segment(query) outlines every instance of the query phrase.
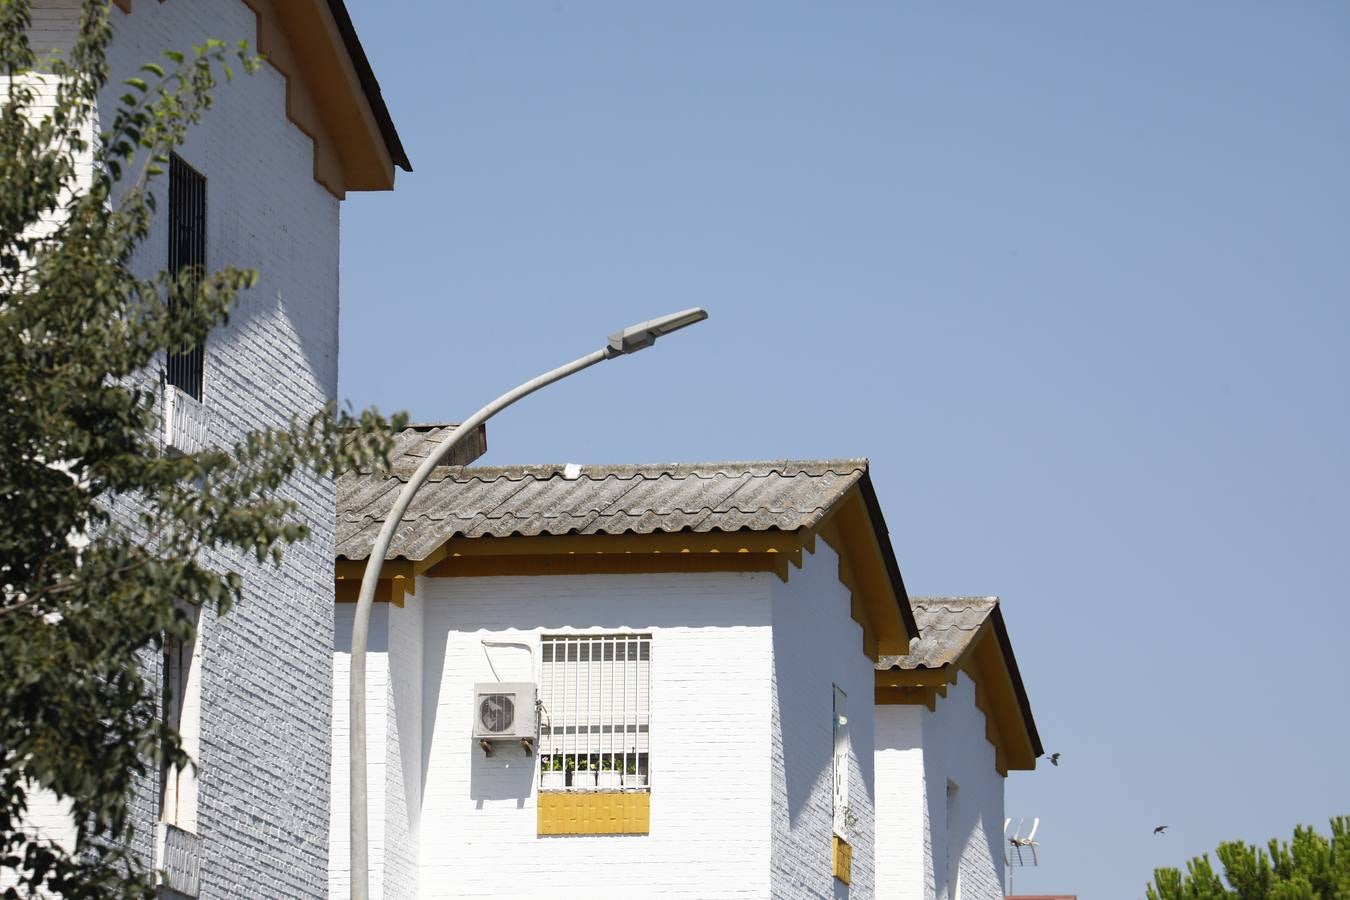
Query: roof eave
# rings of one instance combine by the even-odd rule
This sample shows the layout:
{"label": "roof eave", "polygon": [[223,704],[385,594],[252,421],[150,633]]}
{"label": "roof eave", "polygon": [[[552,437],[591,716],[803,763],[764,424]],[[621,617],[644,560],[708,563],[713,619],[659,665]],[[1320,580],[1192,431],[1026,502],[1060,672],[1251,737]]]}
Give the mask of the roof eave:
{"label": "roof eave", "polygon": [[328,0],[328,6],[356,74],[366,102],[376,122],[386,150],[393,165],[409,173],[413,170],[382,94],[380,87],[343,0]]}
{"label": "roof eave", "polygon": [[992,615],[994,630],[1018,703],[1021,716],[1031,748],[1033,759],[1032,767],[1034,768],[1034,759],[1043,755],[1044,750],[1032,712],[1027,692],[1013,651],[1009,634],[999,606],[995,606]]}
{"label": "roof eave", "polygon": [[895,594],[901,617],[911,641],[921,636],[920,632],[900,570],[881,507],[870,477],[870,465],[863,472],[858,486],[880,546],[888,576]]}

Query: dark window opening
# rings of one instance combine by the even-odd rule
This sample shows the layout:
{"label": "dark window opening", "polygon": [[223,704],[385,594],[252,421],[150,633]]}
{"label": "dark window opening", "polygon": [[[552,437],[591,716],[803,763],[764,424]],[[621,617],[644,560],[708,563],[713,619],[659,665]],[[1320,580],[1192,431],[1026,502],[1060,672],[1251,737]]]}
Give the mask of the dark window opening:
{"label": "dark window opening", "polygon": [[[190,271],[194,287],[200,285],[206,266],[206,178],[175,155],[170,156],[169,187],[169,270],[176,277],[186,269]],[[204,371],[204,342],[172,352],[167,355],[166,378],[168,383],[191,395],[198,401],[202,400]]]}

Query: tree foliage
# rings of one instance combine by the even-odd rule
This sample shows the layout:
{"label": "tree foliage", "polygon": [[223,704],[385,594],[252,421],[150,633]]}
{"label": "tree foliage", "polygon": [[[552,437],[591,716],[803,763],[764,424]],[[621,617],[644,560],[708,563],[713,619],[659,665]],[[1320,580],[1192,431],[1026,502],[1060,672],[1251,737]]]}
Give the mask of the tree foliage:
{"label": "tree foliage", "polygon": [[[158,443],[159,388],[153,377],[168,351],[193,346],[226,320],[238,296],[256,282],[256,272],[230,267],[214,272],[136,274],[132,253],[146,239],[155,211],[155,191],[170,152],[210,107],[217,79],[260,64],[244,47],[210,41],[186,53],[169,52],[125,82],[115,109],[96,110],[100,94],[111,92],[106,54],[111,34],[107,0],[84,0],[74,45],[59,59],[39,60],[30,44],[30,0],[0,0],[0,201],[0,889],[9,898],[41,892],[68,897],[154,896],[146,861],[132,853],[131,793],[161,766],[187,763],[176,734],[161,721],[161,698],[151,666],[165,638],[192,639],[194,605],[225,611],[245,594],[244,576],[207,560],[238,558],[279,564],[283,547],[308,535],[283,487],[307,473],[325,476],[387,455],[389,425],[371,411],[356,417],[324,410],[281,429],[255,431],[231,446],[188,455],[163,452]],[[41,788],[69,802],[77,836],[72,848],[37,839],[24,820],[32,797]],[[39,67],[49,87],[35,88]]]}
{"label": "tree foliage", "polygon": [[1147,890],[1148,900],[1326,900],[1350,900],[1350,815],[1332,818],[1330,839],[1305,826],[1296,827],[1292,842],[1286,843],[1271,838],[1265,850],[1239,841],[1223,842],[1216,850],[1216,855],[1223,868],[1222,875],[1214,870],[1207,855],[1191,859],[1184,874],[1176,868],[1158,868]]}

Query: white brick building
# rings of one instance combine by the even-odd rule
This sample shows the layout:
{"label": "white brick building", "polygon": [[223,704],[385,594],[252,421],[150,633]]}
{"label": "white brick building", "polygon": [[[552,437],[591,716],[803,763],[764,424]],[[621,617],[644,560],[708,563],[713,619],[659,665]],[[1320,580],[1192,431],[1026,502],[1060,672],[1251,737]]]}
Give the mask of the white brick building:
{"label": "white brick building", "polygon": [[[199,0],[172,2],[116,0],[111,9],[114,38],[109,50],[110,81],[98,113],[101,128],[111,119],[124,80],[169,49],[189,52],[207,39],[246,40],[269,59],[258,74],[219,84],[214,105],[177,153],[169,176],[159,183],[159,213],[134,262],[143,275],[178,264],[257,268],[261,279],[199,353],[167,362],[165,371],[148,373],[164,393],[167,444],[185,450],[233,441],[257,426],[284,425],[292,415],[308,416],[335,397],[337,388],[340,202],[347,191],[392,189],[395,167],[410,167],[341,0]],[[199,777],[177,772],[144,785],[137,798],[135,828],[140,851],[170,869],[174,888],[203,897],[319,897],[326,893],[332,627],[331,562],[334,546],[334,485],[308,477],[288,486],[313,537],[288,551],[283,570],[219,559],[246,577],[246,599],[224,619],[203,612],[196,647],[180,648],[165,665],[186,696],[179,715],[186,747],[200,765]],[[35,49],[60,52],[71,47],[80,12],[79,0],[35,0],[32,33]],[[56,837],[66,826],[59,808],[42,801],[32,815]]]}
{"label": "white brick building", "polygon": [[[415,499],[391,545],[372,625],[367,675],[372,895],[390,898],[470,896],[923,897],[925,779],[961,779],[979,826],[986,801],[1002,806],[1002,778],[987,734],[968,729],[960,690],[892,688],[919,632],[863,460],[662,466],[442,468]],[[339,481],[338,600],[353,600],[368,550],[407,473],[426,455],[425,430],[404,436],[392,475],[353,474]],[[335,665],[331,888],[334,898],[348,893],[346,714],[352,603],[339,603]],[[888,752],[913,735],[921,740],[917,780],[892,767]],[[988,883],[966,877],[965,898],[1000,897],[997,867]],[[940,724],[897,736],[910,712],[936,717]],[[505,728],[511,739],[480,742],[486,724]],[[998,851],[1002,822],[986,837]],[[934,714],[923,703],[945,693]]]}

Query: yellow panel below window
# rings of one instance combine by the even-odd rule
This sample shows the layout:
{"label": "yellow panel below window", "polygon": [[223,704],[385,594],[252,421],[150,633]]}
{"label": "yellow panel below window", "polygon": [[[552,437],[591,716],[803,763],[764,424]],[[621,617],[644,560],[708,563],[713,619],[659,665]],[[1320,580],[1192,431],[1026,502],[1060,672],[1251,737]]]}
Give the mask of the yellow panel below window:
{"label": "yellow panel below window", "polygon": [[538,796],[538,835],[575,835],[648,834],[650,829],[650,794],[646,792],[541,792]]}
{"label": "yellow panel below window", "polygon": [[842,882],[847,885],[851,883],[851,867],[852,847],[836,834],[833,838],[833,875]]}

